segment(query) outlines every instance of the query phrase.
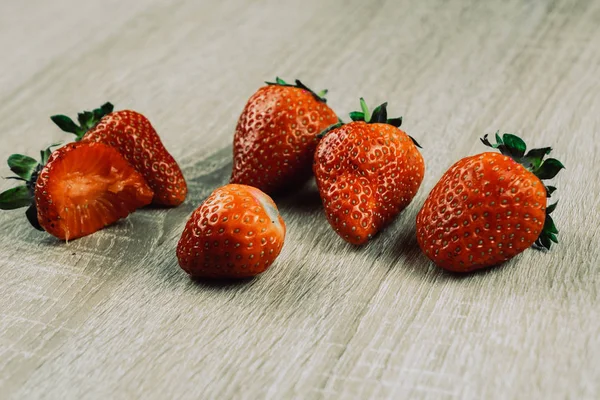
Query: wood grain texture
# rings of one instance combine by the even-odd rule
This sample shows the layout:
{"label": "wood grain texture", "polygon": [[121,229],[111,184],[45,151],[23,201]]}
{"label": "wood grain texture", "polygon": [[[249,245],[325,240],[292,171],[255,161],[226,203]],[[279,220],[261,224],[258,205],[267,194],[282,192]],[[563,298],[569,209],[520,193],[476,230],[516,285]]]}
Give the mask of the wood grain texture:
{"label": "wood grain texture", "polygon": [[[50,124],[49,114],[72,113],[111,100],[119,108],[134,108],[148,116],[183,169],[191,188],[188,200],[179,209],[144,209],[102,232],[65,244],[29,228],[21,211],[0,213],[0,398],[203,398],[416,399],[493,398],[596,399],[600,397],[600,184],[597,171],[600,160],[600,1],[361,1],[190,1],[100,2],[7,0],[0,2],[0,110],[1,160],[13,152],[35,154],[45,143],[69,139]],[[188,215],[215,187],[227,182],[231,167],[231,143],[235,122],[246,100],[263,81],[276,77],[301,78],[315,88],[329,87],[329,103],[342,115],[356,108],[359,95],[374,103],[389,100],[391,113],[404,115],[404,128],[422,144],[427,171],[420,193],[397,220],[366,247],[357,249],[342,242],[326,223],[314,184],[277,201],[289,229],[281,257],[262,277],[243,284],[192,283],[176,264],[175,247]],[[462,277],[447,274],[431,265],[419,251],[414,234],[414,220],[419,207],[441,174],[458,158],[484,150],[477,137],[499,130],[521,134],[531,146],[552,145],[567,168],[557,180],[559,205],[555,213],[562,243],[548,253],[529,250],[500,267]],[[0,180],[0,190],[13,183]]]}

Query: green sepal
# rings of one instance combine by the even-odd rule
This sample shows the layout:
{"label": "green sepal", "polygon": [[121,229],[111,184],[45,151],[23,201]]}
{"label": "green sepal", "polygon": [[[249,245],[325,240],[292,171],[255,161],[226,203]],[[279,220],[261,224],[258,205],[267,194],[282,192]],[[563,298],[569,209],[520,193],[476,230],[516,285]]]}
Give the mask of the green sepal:
{"label": "green sepal", "polygon": [[557,229],[551,216],[547,213],[543,229],[535,243],[538,247],[542,247],[548,250],[551,248],[552,242],[558,244],[558,240],[556,235],[558,234],[558,229]]}
{"label": "green sepal", "polygon": [[364,121],[364,114],[363,112],[353,111],[355,112],[350,112],[349,117],[350,117],[352,121]]}
{"label": "green sepal", "polygon": [[526,145],[524,141],[517,136],[512,134],[505,133],[501,138],[498,131],[495,135],[496,140],[495,144],[490,143],[488,139],[487,140],[488,135],[486,134],[481,140],[484,145],[497,149],[504,155],[508,156],[516,160],[519,159],[519,160],[524,156],[526,149]]}
{"label": "green sepal", "polygon": [[553,192],[556,191],[556,187],[552,186],[549,186],[547,185],[545,186],[547,195],[546,195],[549,199],[551,196]]}
{"label": "green sepal", "polygon": [[548,206],[547,205],[546,212],[548,214],[550,214],[555,210],[558,203],[558,200],[557,202]]}
{"label": "green sepal", "polygon": [[373,109],[373,112],[369,121],[369,123],[387,123],[387,102],[385,102]]}
{"label": "green sepal", "polygon": [[40,168],[46,165],[51,154],[52,153],[51,148],[54,147],[61,145],[62,143],[58,142],[60,143],[54,143],[49,146],[45,149],[41,151],[40,152],[40,160],[39,164]]}
{"label": "green sepal", "polygon": [[[551,153],[552,147],[547,147],[532,149],[525,154],[526,149],[526,144],[522,139],[515,135],[506,133],[501,136],[496,132],[496,143],[490,143],[487,133],[481,140],[484,145],[500,150],[502,154],[512,158],[513,160],[522,165],[541,180],[551,179],[555,177],[561,169],[565,168],[561,162],[553,158],[544,159],[545,156]],[[547,206],[545,223],[541,233],[535,242],[536,246],[550,249],[552,242],[558,243],[557,235],[558,231],[550,214],[555,210],[558,202]],[[546,190],[546,197],[550,197],[555,191],[557,187],[544,185]]]}
{"label": "green sepal", "polygon": [[26,185],[22,185],[7,190],[1,193],[0,194],[0,209],[5,210],[11,210],[23,207],[29,206],[32,202],[32,195]]}
{"label": "green sepal", "polygon": [[110,102],[108,102],[97,108],[92,111],[84,111],[78,114],[78,118],[79,126],[70,118],[64,115],[54,115],[49,118],[62,130],[66,132],[75,134],[77,136],[76,141],[78,141],[104,117],[113,111],[114,107]]}
{"label": "green sepal", "polygon": [[395,118],[387,119],[387,123],[398,128],[402,125],[402,117],[397,117],[399,118]]}
{"label": "green sepal", "polygon": [[7,163],[10,169],[13,172],[19,177],[26,181],[31,179],[31,176],[38,164],[38,161],[28,156],[18,154],[14,154],[8,157]]}
{"label": "green sepal", "polygon": [[54,115],[50,117],[53,122],[62,130],[66,132],[75,134],[79,135],[80,131],[80,127],[76,124],[73,121],[70,117],[63,115]]}
{"label": "green sepal", "polygon": [[532,170],[539,168],[545,155],[547,155],[552,151],[552,147],[545,147],[543,148],[539,148],[530,150],[521,160],[521,164],[525,166],[527,169]]}
{"label": "green sepal", "polygon": [[32,202],[32,203],[26,211],[26,216],[31,225],[36,229],[42,231],[44,230],[40,224],[38,219],[37,212],[37,208],[35,202]]}
{"label": "green sepal", "polygon": [[411,140],[415,146],[422,149],[422,147],[412,136],[408,135]]}
{"label": "green sepal", "polygon": [[504,134],[503,139],[505,147],[510,150],[515,157],[520,158],[524,156],[526,149],[526,145],[524,141],[516,135],[510,134]]}
{"label": "green sepal", "polygon": [[[387,113],[387,101],[375,108],[371,114],[365,101],[361,96],[360,101],[361,111],[354,111],[349,114],[352,121],[363,121],[367,123],[383,123],[391,125],[398,128],[402,125],[402,117],[392,118],[388,118]],[[411,136],[409,136],[414,145],[419,148],[423,147]]]}
{"label": "green sepal", "polygon": [[318,134],[315,136],[320,139],[324,137],[327,133],[340,127],[343,125],[343,122],[340,120],[338,123],[330,125]]}
{"label": "green sepal", "polygon": [[28,156],[18,155],[11,155],[7,161],[11,169],[19,176],[9,177],[6,179],[15,179],[25,181],[24,185],[18,186],[7,190],[0,194],[0,209],[6,210],[10,210],[29,206],[26,212],[26,217],[33,227],[39,230],[43,230],[37,219],[37,211],[35,201],[35,190],[36,182],[40,172],[47,162],[51,154],[51,148],[60,144],[56,143],[39,152],[41,158],[39,162]]}
{"label": "green sepal", "polygon": [[294,87],[308,91],[316,100],[324,103],[328,102],[325,96],[328,92],[327,88],[318,92],[318,93],[309,88],[300,81],[301,80],[296,79],[294,84],[291,84],[280,78],[276,76],[275,82],[264,81],[268,85],[274,85],[290,87]]}
{"label": "green sepal", "polygon": [[553,158],[549,158],[542,163],[537,169],[533,171],[536,176],[541,179],[552,179],[557,175],[560,170],[565,168],[563,164],[559,161]]}

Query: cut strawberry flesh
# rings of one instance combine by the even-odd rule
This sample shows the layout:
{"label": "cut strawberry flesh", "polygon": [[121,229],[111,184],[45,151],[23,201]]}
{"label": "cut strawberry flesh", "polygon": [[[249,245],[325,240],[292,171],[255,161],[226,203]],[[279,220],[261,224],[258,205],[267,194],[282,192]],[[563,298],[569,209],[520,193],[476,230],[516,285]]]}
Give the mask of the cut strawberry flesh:
{"label": "cut strawberry flesh", "polygon": [[47,166],[46,182],[44,188],[50,199],[45,209],[38,205],[38,217],[42,226],[50,233],[65,240],[73,239],[90,234],[126,216],[135,210],[150,203],[154,194],[143,178],[115,149],[100,143],[79,143],[59,157],[50,160]]}

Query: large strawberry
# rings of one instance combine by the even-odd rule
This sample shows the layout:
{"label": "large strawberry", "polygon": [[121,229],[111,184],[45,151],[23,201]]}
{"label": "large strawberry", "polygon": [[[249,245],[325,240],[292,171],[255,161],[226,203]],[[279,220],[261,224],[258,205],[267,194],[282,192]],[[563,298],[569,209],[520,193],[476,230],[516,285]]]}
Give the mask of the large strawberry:
{"label": "large strawberry", "polygon": [[446,269],[457,272],[466,272],[498,264],[515,256],[534,244],[550,249],[552,241],[556,243],[558,231],[550,215],[557,203],[547,206],[547,199],[556,188],[551,186],[545,186],[542,180],[552,179],[564,166],[554,158],[543,159],[551,151],[550,147],[533,149],[526,153],[526,145],[521,138],[511,134],[505,134],[501,137],[496,133],[496,144],[491,144],[485,136],[482,140],[485,145],[500,150],[501,154],[488,152],[464,158],[453,165],[441,178],[429,195],[417,217],[417,239],[422,250],[436,264]]}
{"label": "large strawberry", "polygon": [[187,223],[177,247],[177,256],[180,266],[193,278],[241,278],[254,276],[263,272],[271,265],[281,251],[284,241],[286,228],[275,204],[270,197],[255,187],[236,184],[229,184],[215,190],[193,213]]}
{"label": "large strawberry", "polygon": [[63,130],[75,134],[78,141],[101,142],[114,147],[141,173],[155,194],[153,203],[168,206],[177,206],[185,200],[187,193],[187,185],[178,164],[164,146],[155,130],[146,117],[136,111],[126,110],[113,112],[113,107],[112,103],[107,103],[99,108],[92,111],[85,111],[78,114],[79,126],[68,117],[63,115],[55,115],[50,118]]}
{"label": "large strawberry", "polygon": [[278,78],[275,83],[268,83],[250,97],[238,121],[233,144],[233,169],[230,183],[239,183],[254,186],[269,194],[273,194],[303,183],[311,176],[311,168],[314,152],[318,142],[317,135],[327,127],[337,122],[338,118],[332,109],[327,106],[324,96],[326,91],[317,94],[298,81],[293,86]]}
{"label": "large strawberry", "polygon": [[121,155],[116,149],[101,143],[84,142],[69,144],[51,153],[49,149],[43,151],[40,163],[28,156],[18,155],[9,156],[8,165],[25,184],[8,190],[0,194],[0,208],[5,210],[29,206],[26,215],[34,227],[45,230],[60,239],[67,240],[78,238],[92,233],[126,216],[138,208],[147,205],[152,201],[153,193],[143,178]]}
{"label": "large strawberry", "polygon": [[324,132],[324,136],[317,148],[314,161],[314,172],[328,221],[339,235],[348,242],[358,245],[363,244],[397,216],[413,199],[423,179],[424,173],[424,161],[414,140],[399,128],[402,118],[387,119],[386,102],[376,108],[371,116],[363,99],[361,98],[362,112],[354,112],[349,115],[354,122],[334,125]]}

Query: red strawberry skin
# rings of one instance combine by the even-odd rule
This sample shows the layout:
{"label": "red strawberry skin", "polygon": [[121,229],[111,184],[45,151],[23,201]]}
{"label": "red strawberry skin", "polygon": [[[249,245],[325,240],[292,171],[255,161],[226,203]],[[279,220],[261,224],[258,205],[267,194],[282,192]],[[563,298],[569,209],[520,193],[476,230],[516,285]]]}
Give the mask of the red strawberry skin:
{"label": "red strawberry skin", "polygon": [[415,195],[423,179],[425,168],[423,158],[411,139],[405,132],[391,125],[383,123],[368,123],[357,121],[342,126],[326,134],[317,147],[314,162],[314,172],[328,221],[334,229],[344,240],[356,245],[363,244],[371,238],[409,204]]}
{"label": "red strawberry skin", "polygon": [[79,142],[67,145],[53,152],[47,163],[40,172],[35,187],[35,198],[39,224],[49,233],[62,240],[69,240],[88,235],[126,216],[138,208],[150,204],[154,194],[143,178],[122,156],[116,149],[101,143]]}
{"label": "red strawberry skin", "polygon": [[544,226],[547,205],[546,190],[540,179],[509,157],[497,153],[487,152],[479,155],[464,158],[453,165],[442,177],[430,193],[418,215],[416,222],[418,243],[425,254],[437,265],[448,270],[458,272],[466,272],[498,264],[511,258],[532,246],[540,234]]}
{"label": "red strawberry skin", "polygon": [[269,194],[274,194],[304,183],[311,175],[311,169],[314,152],[318,142],[317,135],[327,127],[338,122],[337,114],[323,102],[318,100],[308,91],[297,87],[270,85],[261,88],[249,99],[238,121],[233,146],[233,169],[230,183],[238,183],[254,186]]}
{"label": "red strawberry skin", "polygon": [[102,118],[97,125],[88,131],[83,137],[82,141],[95,142],[101,142],[116,148],[123,156],[145,179],[156,195],[152,201],[156,204],[168,206],[177,206],[185,200],[187,193],[187,186],[181,170],[174,159],[164,146],[155,130],[146,117],[136,111],[124,110],[110,113]]}
{"label": "red strawberry skin", "polygon": [[257,188],[236,184],[228,184],[214,191],[192,214],[185,227],[177,247],[177,256],[180,267],[193,278],[223,279],[252,277],[265,271],[273,262],[279,254],[284,243],[286,227],[272,199]]}

